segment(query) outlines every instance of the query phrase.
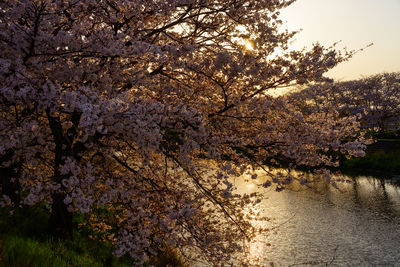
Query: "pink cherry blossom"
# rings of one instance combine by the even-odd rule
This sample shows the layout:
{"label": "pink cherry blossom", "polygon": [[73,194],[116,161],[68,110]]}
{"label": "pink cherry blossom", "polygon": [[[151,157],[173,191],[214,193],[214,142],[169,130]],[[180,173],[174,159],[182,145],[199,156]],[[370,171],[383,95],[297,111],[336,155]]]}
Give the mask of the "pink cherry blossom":
{"label": "pink cherry blossom", "polygon": [[[315,179],[336,183],[324,166],[336,166],[337,160],[325,151],[332,150],[348,155],[362,155],[365,148],[363,137],[358,135],[359,123],[354,116],[341,116],[340,112],[320,110],[306,113],[286,97],[269,97],[270,90],[291,85],[325,81],[323,73],[352,56],[352,52],[341,52],[315,44],[311,50],[292,51],[287,47],[295,33],[282,30],[278,12],[294,0],[231,0],[113,1],[9,0],[0,2],[0,165],[2,184],[0,206],[32,205],[41,202],[49,206],[50,226],[56,236],[72,235],[71,222],[73,213],[86,213],[88,226],[101,225],[117,256],[129,255],[140,265],[167,245],[179,249],[184,257],[194,260],[200,258],[214,265],[245,262],[246,242],[265,230],[252,221],[266,219],[261,217],[249,219],[245,208],[257,206],[263,194],[240,194],[236,192],[235,178],[250,172],[261,188],[272,186],[279,191],[297,180],[308,187],[310,183],[289,171],[301,165],[315,168]],[[276,173],[270,170],[270,166],[290,166],[287,172]],[[253,50],[245,49],[242,43],[251,39]],[[98,209],[106,209],[112,216],[102,217]]]}

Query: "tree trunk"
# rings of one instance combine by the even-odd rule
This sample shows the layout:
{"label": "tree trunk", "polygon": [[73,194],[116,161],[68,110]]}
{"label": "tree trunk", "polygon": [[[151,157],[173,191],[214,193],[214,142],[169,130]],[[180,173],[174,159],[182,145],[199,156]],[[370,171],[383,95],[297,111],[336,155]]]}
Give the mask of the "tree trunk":
{"label": "tree trunk", "polygon": [[[21,165],[19,162],[13,162],[10,166],[6,167],[0,167],[0,178],[1,194],[0,196],[4,195],[8,196],[11,200],[12,204],[16,207],[18,207],[20,203],[20,185],[19,180]],[[0,158],[0,166],[4,162],[10,159],[13,155],[13,151],[7,151],[5,155]]]}
{"label": "tree trunk", "polygon": [[66,195],[66,189],[62,184],[62,180],[68,177],[68,175],[61,175],[60,171],[60,167],[64,164],[65,158],[72,155],[72,149],[71,147],[73,136],[69,138],[64,134],[59,117],[51,117],[49,110],[46,110],[49,122],[49,125],[51,129],[56,147],[55,149],[54,168],[54,176],[53,181],[61,185],[61,191],[52,194],[52,209],[49,221],[49,228],[53,236],[58,239],[72,238],[72,223],[73,213],[68,211],[68,206],[64,202]]}
{"label": "tree trunk", "polygon": [[19,206],[20,198],[20,189],[19,180],[17,176],[17,174],[14,170],[13,166],[9,166],[11,167],[4,168],[0,168],[0,177],[1,191],[1,195],[5,195],[9,197],[11,201],[16,207]]}
{"label": "tree trunk", "polygon": [[52,234],[56,239],[65,239],[72,238],[73,224],[72,226],[73,213],[68,211],[67,206],[64,202],[65,194],[61,193],[57,193],[52,195],[52,199],[53,199],[51,215],[49,221],[49,227]]}

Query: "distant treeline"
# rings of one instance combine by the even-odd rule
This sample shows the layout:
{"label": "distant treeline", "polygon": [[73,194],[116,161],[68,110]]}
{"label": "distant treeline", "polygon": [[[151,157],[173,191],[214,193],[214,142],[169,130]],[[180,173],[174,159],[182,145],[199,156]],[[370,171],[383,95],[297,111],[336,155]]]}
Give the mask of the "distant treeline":
{"label": "distant treeline", "polygon": [[361,124],[361,127],[376,131],[384,132],[386,130],[394,130],[400,128],[400,71],[393,73],[383,73],[356,80],[341,82],[329,82],[312,85],[298,90],[288,95],[292,102],[299,106],[303,112],[310,113],[318,111],[333,111],[338,112],[343,116],[354,115],[358,117]]}

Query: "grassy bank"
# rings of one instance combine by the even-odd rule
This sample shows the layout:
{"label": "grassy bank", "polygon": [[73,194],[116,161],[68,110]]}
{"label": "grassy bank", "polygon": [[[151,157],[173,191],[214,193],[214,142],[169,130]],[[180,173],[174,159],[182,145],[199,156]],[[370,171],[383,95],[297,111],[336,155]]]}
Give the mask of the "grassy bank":
{"label": "grassy bank", "polygon": [[[118,262],[118,260],[109,260],[105,258],[100,258],[99,255],[93,254],[86,250],[79,250],[80,245],[73,244],[72,246],[67,242],[57,242],[49,240],[41,241],[24,236],[14,235],[7,236],[3,236],[0,245],[0,266],[58,266],[62,267],[73,266],[85,266],[89,267],[94,266],[129,266],[129,265]],[[94,248],[98,247],[96,244]]]}
{"label": "grassy bank", "polygon": [[342,170],[344,173],[349,172],[356,172],[362,174],[371,174],[382,173],[392,175],[400,175],[400,152],[394,153],[387,153],[380,151],[377,152],[369,153],[365,157],[359,158],[354,158],[346,160],[342,163]]}
{"label": "grassy bank", "polygon": [[376,142],[368,146],[365,157],[347,159],[342,161],[341,166],[342,171],[346,173],[352,172],[356,172],[359,174],[377,174],[400,175],[400,130],[395,131],[390,131],[382,133],[373,133],[372,136],[376,138]]}
{"label": "grassy bank", "polygon": [[58,241],[52,239],[47,230],[48,213],[43,206],[24,207],[16,210],[14,215],[10,216],[9,209],[5,208],[1,209],[0,214],[0,253],[0,266],[78,266],[122,266],[122,267],[131,265],[128,258],[117,258],[112,255],[112,248],[110,244],[98,242],[89,238],[85,233],[75,230],[73,239]]}
{"label": "grassy bank", "polygon": [[[74,231],[73,239],[57,241],[52,239],[47,230],[48,212],[41,206],[35,206],[31,207],[25,207],[18,210],[10,217],[8,208],[0,208],[0,267],[26,267],[30,266],[45,267],[49,266],[60,267],[66,267],[77,266],[81,267],[122,266],[120,267],[131,266],[134,262],[127,256],[119,258],[114,257],[112,253],[113,249],[111,244],[98,241],[89,238],[90,233],[76,229]],[[167,250],[167,252],[152,258],[145,266],[176,266],[181,267],[186,266],[181,258],[172,250]]]}

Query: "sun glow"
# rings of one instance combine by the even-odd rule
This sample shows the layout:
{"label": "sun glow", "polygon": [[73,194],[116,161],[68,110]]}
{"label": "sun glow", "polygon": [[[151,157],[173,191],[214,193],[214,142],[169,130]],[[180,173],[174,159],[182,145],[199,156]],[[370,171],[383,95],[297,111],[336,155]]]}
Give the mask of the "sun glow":
{"label": "sun glow", "polygon": [[251,51],[255,49],[253,41],[249,38],[251,38],[251,36],[249,32],[244,25],[240,25],[236,26],[236,34],[240,34],[232,38],[232,41],[236,42],[238,44],[243,46],[244,50]]}
{"label": "sun glow", "polygon": [[244,42],[244,46],[246,50],[250,50],[248,51],[254,50],[254,48],[253,43],[249,40],[245,40]]}

